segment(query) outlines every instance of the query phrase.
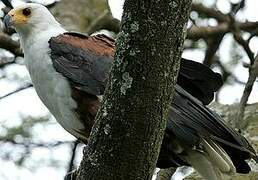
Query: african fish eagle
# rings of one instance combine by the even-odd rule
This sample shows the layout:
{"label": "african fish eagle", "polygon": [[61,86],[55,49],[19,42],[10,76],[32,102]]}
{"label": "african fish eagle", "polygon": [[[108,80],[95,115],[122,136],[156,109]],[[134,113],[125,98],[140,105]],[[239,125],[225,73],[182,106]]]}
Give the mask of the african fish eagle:
{"label": "african fish eagle", "polygon": [[[29,3],[12,9],[4,19],[4,22],[7,27],[13,26],[19,35],[27,68],[36,91],[41,100],[53,115],[61,126],[74,136],[82,141],[86,144],[96,115],[101,103],[99,97],[103,94],[112,64],[114,55],[114,40],[104,35],[87,36],[81,34],[68,32],[56,21],[47,8],[39,4]],[[185,165],[192,166],[207,180],[218,180],[225,179],[224,176],[237,172],[242,173],[248,173],[251,169],[245,160],[252,158],[258,160],[254,150],[245,138],[226,124],[223,121],[218,115],[205,106],[211,102],[214,96],[214,92],[223,84],[220,75],[214,72],[207,67],[199,63],[184,59],[182,59],[178,80],[174,97],[169,110],[167,127],[165,133],[157,165],[157,167],[163,168],[174,167]]]}

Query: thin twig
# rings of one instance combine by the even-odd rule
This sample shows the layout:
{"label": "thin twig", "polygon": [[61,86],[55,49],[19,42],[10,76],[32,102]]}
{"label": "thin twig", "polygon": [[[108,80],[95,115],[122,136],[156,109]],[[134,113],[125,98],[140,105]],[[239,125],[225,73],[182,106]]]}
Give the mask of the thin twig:
{"label": "thin twig", "polygon": [[245,4],[245,0],[241,0],[240,2],[236,3],[231,3],[231,9],[230,13],[234,15],[235,15],[239,12],[238,11],[244,8],[246,3]]}
{"label": "thin twig", "polygon": [[247,123],[242,121],[244,116],[245,108],[247,104],[247,102],[252,91],[253,87],[254,84],[258,75],[258,54],[255,58],[254,64],[253,64],[249,70],[249,75],[248,80],[245,87],[243,94],[240,101],[239,107],[239,111],[237,121],[235,125],[236,127],[240,129],[245,127]]}
{"label": "thin twig", "polygon": [[220,11],[216,10],[212,8],[207,7],[202,4],[197,3],[193,3],[192,6],[192,11],[195,11],[201,14],[203,14],[210,18],[214,18],[218,21],[220,22],[224,22],[229,21],[228,17]]}
{"label": "thin twig", "polygon": [[15,62],[15,58],[14,58],[11,60],[4,59],[0,60],[0,68],[3,68],[8,65],[16,63]]}
{"label": "thin twig", "polygon": [[234,39],[241,45],[247,54],[250,60],[250,61],[251,66],[254,62],[254,54],[251,49],[249,45],[248,41],[244,40],[240,33],[241,32],[236,32],[232,35],[234,35]]}
{"label": "thin twig", "polygon": [[217,36],[207,39],[207,46],[205,54],[205,57],[203,63],[204,64],[210,67],[213,63],[213,60],[216,53],[219,48],[225,34],[221,33],[223,34],[218,34]]}
{"label": "thin twig", "polygon": [[72,145],[72,154],[68,165],[67,172],[67,173],[71,172],[74,168],[74,161],[76,156],[76,152],[79,142],[79,140],[76,140]]}
{"label": "thin twig", "polygon": [[16,90],[9,93],[1,97],[0,96],[0,100],[1,100],[16,93],[29,88],[33,86],[32,84],[27,84],[17,89]]}
{"label": "thin twig", "polygon": [[[188,39],[197,40],[199,39],[217,36],[219,34],[223,33],[227,33],[232,32],[232,26],[230,26],[228,22],[223,22],[216,26],[208,26],[206,27],[202,26],[198,27],[196,26],[192,26],[187,32],[187,37]],[[235,23],[236,23],[240,30],[245,31],[250,33],[257,29],[258,25],[258,22],[240,22],[236,21]]]}
{"label": "thin twig", "polygon": [[104,29],[118,33],[119,31],[119,24],[120,24],[119,20],[118,20],[114,18],[109,10],[106,10],[96,18],[90,25],[87,29],[86,32],[89,34],[91,34],[97,31]]}
{"label": "thin twig", "polygon": [[10,143],[14,145],[18,145],[31,148],[36,148],[43,147],[48,148],[53,147],[51,148],[55,147],[65,144],[69,144],[73,142],[71,141],[59,141],[48,143],[42,143],[28,142],[30,141],[26,142],[18,142],[13,139],[9,139],[4,137],[0,137],[0,143]]}

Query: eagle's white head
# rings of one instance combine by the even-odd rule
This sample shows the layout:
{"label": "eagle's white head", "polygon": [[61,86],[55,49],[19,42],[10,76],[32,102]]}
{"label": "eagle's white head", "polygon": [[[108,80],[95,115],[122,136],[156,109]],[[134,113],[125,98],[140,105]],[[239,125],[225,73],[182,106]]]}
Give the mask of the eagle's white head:
{"label": "eagle's white head", "polygon": [[20,36],[21,44],[24,51],[28,45],[29,47],[37,38],[37,42],[44,41],[44,43],[46,42],[52,37],[62,33],[66,31],[61,27],[61,26],[55,19],[54,17],[49,11],[46,7],[40,4],[32,3],[28,3],[21,5],[13,9],[5,16],[4,21],[6,28],[10,28],[10,27],[14,28],[19,35]]}
{"label": "eagle's white head", "polygon": [[13,9],[8,13],[4,19],[5,26],[8,27],[13,27],[17,32],[20,36],[26,36],[30,35],[30,37],[32,33],[36,33],[37,34],[41,32],[41,31],[45,31],[49,29],[50,28],[58,28],[61,26],[60,25],[49,11],[47,8],[40,4],[32,3],[28,3],[21,5]]}

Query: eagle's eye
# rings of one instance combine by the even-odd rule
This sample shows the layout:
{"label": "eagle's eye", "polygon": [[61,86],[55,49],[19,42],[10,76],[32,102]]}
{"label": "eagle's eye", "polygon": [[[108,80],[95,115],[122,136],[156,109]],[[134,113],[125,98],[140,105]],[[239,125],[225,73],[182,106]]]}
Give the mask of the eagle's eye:
{"label": "eagle's eye", "polygon": [[29,16],[31,13],[31,9],[30,8],[26,8],[22,10],[23,15],[25,16]]}

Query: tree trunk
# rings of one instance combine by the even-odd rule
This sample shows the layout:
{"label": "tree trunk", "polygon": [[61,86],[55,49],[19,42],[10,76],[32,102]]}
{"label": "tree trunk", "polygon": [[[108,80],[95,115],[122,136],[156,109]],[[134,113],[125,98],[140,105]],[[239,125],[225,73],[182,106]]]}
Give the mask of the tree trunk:
{"label": "tree trunk", "polygon": [[101,108],[96,118],[96,122],[92,131],[87,149],[84,150],[84,156],[78,171],[77,179],[82,180],[88,179],[93,180],[147,180],[151,179],[155,167],[167,120],[168,106],[171,102],[177,75],[186,29],[186,25],[191,4],[191,0],[126,0],[124,6],[124,11],[121,26],[121,31],[118,36],[117,45],[114,64]]}

